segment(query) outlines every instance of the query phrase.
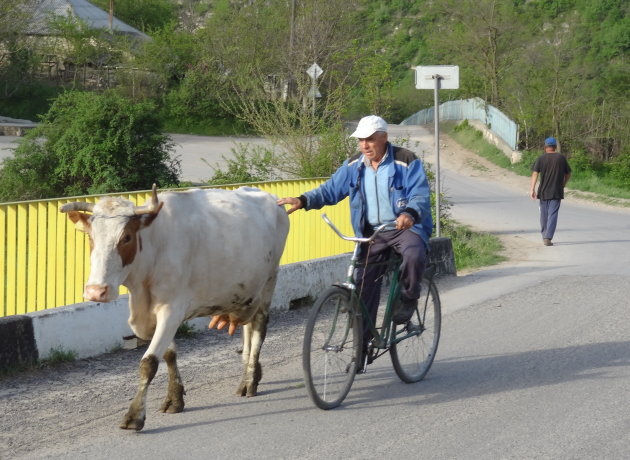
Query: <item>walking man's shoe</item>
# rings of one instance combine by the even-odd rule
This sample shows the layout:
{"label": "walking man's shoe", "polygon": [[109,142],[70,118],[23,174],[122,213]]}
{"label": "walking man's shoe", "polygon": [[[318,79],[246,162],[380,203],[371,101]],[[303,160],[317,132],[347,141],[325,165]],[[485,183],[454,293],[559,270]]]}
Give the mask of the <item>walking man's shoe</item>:
{"label": "walking man's shoe", "polygon": [[418,302],[417,300],[409,300],[403,299],[402,302],[398,303],[393,314],[393,322],[396,324],[404,324],[409,321],[413,314],[416,310]]}
{"label": "walking man's shoe", "polygon": [[543,244],[546,246],[553,246],[553,244],[551,240],[552,239],[546,238],[543,239]]}

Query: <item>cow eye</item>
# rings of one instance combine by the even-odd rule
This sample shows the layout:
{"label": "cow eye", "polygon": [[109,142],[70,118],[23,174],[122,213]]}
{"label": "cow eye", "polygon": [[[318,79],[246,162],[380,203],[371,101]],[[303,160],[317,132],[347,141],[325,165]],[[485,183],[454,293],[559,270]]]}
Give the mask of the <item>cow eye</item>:
{"label": "cow eye", "polygon": [[127,244],[131,242],[132,238],[130,234],[125,234],[122,239],[121,242],[123,244]]}

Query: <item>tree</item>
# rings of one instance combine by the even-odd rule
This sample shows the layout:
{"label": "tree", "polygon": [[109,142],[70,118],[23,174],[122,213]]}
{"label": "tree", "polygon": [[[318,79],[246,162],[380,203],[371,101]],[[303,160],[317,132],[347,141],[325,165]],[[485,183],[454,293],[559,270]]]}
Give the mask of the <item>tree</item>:
{"label": "tree", "polygon": [[[204,51],[199,60],[187,74],[185,80],[195,79],[196,85],[182,84],[211,100],[215,96],[222,108],[247,123],[258,134],[271,140],[275,148],[272,155],[274,169],[291,176],[327,175],[345,159],[351,149],[343,135],[342,112],[348,100],[349,89],[359,81],[359,73],[353,71],[362,50],[357,40],[357,24],[353,21],[358,4],[356,0],[341,3],[331,0],[272,0],[265,2],[231,2],[226,0],[217,2],[213,14],[199,34],[199,40]],[[312,81],[305,72],[315,62],[326,70],[318,82],[320,95],[313,109]]]}
{"label": "tree", "polygon": [[512,2],[496,0],[443,0],[432,5],[432,13],[441,19],[436,22],[431,35],[428,38],[429,43],[440,55],[451,63],[460,65],[462,87],[469,90],[469,96],[480,96],[489,103],[498,108],[502,108],[503,82],[506,75],[512,69],[514,58],[521,45],[522,29]]}
{"label": "tree", "polygon": [[22,87],[29,82],[32,77],[32,69],[35,63],[32,54],[29,50],[27,40],[23,32],[28,25],[38,0],[3,0],[0,4],[0,80],[2,84],[0,88],[0,98],[10,97]]}
{"label": "tree", "polygon": [[39,126],[29,132],[15,151],[14,158],[5,159],[0,174],[0,199],[4,201],[32,199],[127,191],[150,188],[153,182],[162,187],[177,185],[180,168],[179,159],[171,157],[172,144],[167,136],[162,133],[152,104],[145,102],[135,104],[111,91],[100,94],[76,91],[68,91],[57,98]]}

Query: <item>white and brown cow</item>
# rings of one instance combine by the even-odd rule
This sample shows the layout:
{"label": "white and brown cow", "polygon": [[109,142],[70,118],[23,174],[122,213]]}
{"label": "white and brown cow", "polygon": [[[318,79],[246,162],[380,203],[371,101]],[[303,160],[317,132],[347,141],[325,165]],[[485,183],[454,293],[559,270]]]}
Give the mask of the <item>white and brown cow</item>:
{"label": "white and brown cow", "polygon": [[184,389],[177,366],[174,339],[177,328],[184,320],[201,316],[215,316],[211,324],[222,326],[229,323],[231,334],[236,325],[243,324],[243,376],[237,390],[238,395],[255,396],[261,375],[259,354],[266,332],[270,304],[290,223],[283,208],[277,205],[275,197],[257,189],[244,187],[234,191],[212,189],[157,193],[154,186],[151,200],[142,207],[123,199],[107,197],[95,204],[74,202],[63,205],[59,211],[66,212],[77,229],[89,234],[91,253],[91,272],[83,294],[87,300],[109,303],[118,297],[120,284],[129,289],[130,326],[138,337],[151,341],[140,363],[140,387],[121,424],[121,428],[140,430],[144,427],[146,394],[149,385],[156,373],[160,357],[164,357],[168,368],[169,381],[167,396],[161,408],[162,412],[177,413],[184,409]]}

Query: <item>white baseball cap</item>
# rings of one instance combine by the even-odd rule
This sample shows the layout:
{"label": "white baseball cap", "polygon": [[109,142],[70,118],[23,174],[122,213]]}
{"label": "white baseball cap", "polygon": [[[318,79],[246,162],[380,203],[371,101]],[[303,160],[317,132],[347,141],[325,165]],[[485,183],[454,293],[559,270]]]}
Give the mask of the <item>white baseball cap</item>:
{"label": "white baseball cap", "polygon": [[387,132],[388,126],[384,119],[378,116],[374,115],[370,115],[364,117],[360,120],[356,129],[350,136],[353,137],[363,139],[369,137],[376,132]]}

